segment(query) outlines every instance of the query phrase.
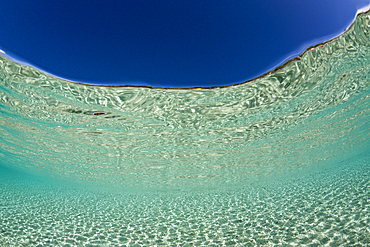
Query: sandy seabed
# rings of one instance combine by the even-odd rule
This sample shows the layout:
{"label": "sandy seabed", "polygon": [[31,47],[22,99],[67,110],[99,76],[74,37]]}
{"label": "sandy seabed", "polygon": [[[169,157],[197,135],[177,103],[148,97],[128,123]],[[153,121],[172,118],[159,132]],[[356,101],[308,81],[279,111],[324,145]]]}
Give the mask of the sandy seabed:
{"label": "sandy seabed", "polygon": [[267,246],[280,245],[313,246],[370,246],[370,168],[367,155],[350,162],[344,161],[334,167],[329,166],[289,173],[284,177],[264,178],[248,186],[236,190],[184,192],[152,192],[128,193],[91,190],[70,186],[47,184],[43,181],[14,175],[2,176],[0,199],[0,246],[170,246]]}

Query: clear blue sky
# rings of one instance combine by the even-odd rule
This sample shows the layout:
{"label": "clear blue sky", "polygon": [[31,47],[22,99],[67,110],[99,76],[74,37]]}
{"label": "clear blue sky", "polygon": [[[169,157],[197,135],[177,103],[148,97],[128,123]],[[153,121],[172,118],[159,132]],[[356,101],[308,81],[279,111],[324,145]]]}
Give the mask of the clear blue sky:
{"label": "clear blue sky", "polygon": [[3,0],[0,4],[0,48],[12,57],[30,64],[49,73],[66,79],[93,84],[130,84],[173,87],[214,86],[236,84],[260,75],[301,53],[309,46],[337,36],[355,19],[357,9],[370,4],[370,0],[274,0],[256,1],[240,0],[224,1],[220,0],[186,1],[162,0],[108,0],[102,1],[88,0],[67,0],[61,1],[39,0]]}

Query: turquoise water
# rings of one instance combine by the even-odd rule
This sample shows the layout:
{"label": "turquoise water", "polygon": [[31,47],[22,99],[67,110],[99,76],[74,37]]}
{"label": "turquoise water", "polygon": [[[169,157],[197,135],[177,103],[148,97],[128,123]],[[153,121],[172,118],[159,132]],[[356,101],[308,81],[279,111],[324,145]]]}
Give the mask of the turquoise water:
{"label": "turquoise water", "polygon": [[226,88],[187,90],[173,90],[125,87],[101,87],[76,84],[52,77],[30,67],[19,65],[0,55],[0,173],[0,246],[36,246],[41,245],[89,246],[150,245],[165,246],[292,245],[329,246],[370,245],[370,137],[370,14],[362,14],[345,34],[330,42],[319,45],[281,69],[251,82]]}

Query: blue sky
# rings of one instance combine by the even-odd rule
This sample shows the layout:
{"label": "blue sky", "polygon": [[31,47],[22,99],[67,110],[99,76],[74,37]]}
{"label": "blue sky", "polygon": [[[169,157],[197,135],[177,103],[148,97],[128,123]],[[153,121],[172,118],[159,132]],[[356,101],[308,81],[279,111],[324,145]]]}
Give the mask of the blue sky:
{"label": "blue sky", "polygon": [[339,35],[351,24],[355,17],[358,9],[370,4],[370,0],[320,0],[300,1],[296,0],[260,1],[232,0],[234,1],[208,0],[199,1],[139,0],[112,1],[76,0],[53,1],[47,0],[3,0],[0,4],[0,47],[7,55],[58,77],[89,84],[124,85],[130,84],[169,87],[190,87],[223,86],[242,82],[257,77],[301,53],[308,47]]}

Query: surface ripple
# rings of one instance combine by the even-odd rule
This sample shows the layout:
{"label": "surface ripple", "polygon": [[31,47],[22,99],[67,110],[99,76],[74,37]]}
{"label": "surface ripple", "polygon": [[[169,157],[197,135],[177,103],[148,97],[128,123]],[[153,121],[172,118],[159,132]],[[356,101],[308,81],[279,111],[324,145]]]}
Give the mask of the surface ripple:
{"label": "surface ripple", "polygon": [[[307,164],[301,158],[299,164],[294,157],[310,156],[310,163],[322,159],[322,153],[317,151],[326,146],[342,146],[338,143],[358,143],[350,138],[368,138],[368,133],[363,136],[349,136],[347,129],[354,133],[361,130],[362,123],[368,121],[370,60],[369,39],[370,21],[368,14],[362,14],[345,34],[332,41],[314,47],[281,69],[248,83],[225,88],[172,90],[128,87],[100,87],[72,83],[45,74],[33,68],[17,64],[0,55],[0,107],[1,148],[13,163],[83,180],[97,180],[111,183],[145,184],[149,186],[153,184],[183,185],[189,183],[197,186],[206,183],[239,182],[258,170],[266,172],[265,166],[269,166],[272,170]],[[327,153],[326,158],[335,156],[343,150],[337,148]],[[293,141],[294,135],[298,130],[300,142]],[[340,120],[347,120],[347,126],[341,125]],[[321,129],[326,126],[326,132]]]}

